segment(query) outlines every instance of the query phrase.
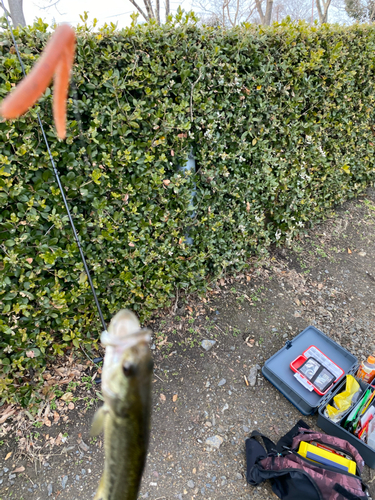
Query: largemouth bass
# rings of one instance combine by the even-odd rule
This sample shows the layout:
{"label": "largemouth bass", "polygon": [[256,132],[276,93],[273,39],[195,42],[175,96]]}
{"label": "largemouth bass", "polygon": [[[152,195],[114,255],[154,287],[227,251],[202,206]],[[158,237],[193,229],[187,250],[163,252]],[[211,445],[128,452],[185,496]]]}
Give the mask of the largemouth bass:
{"label": "largemouth bass", "polygon": [[104,428],[104,446],[105,456],[104,471],[94,500],[136,500],[140,485],[148,448],[151,406],[151,380],[153,368],[153,363],[148,343],[151,333],[147,330],[141,330],[137,317],[130,310],[121,310],[112,319],[107,331],[102,333],[101,342],[106,348],[102,372],[102,392],[104,399],[104,405],[98,410],[94,416],[91,432],[92,436],[98,435]]}

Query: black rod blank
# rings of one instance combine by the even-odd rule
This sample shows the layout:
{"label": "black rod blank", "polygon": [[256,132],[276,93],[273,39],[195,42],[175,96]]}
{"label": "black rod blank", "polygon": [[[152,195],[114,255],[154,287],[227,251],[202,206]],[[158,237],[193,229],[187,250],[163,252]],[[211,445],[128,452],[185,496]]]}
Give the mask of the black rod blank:
{"label": "black rod blank", "polygon": [[[100,318],[103,330],[104,331],[106,330],[106,326],[100,306],[93,284],[83,251],[74,223],[66,198],[63,186],[60,180],[59,174],[52,156],[49,145],[39,113],[37,113],[37,117],[48,152],[53,169],[63,200],[64,204],[74,236],[75,241],[76,241],[87,276]],[[18,48],[8,16],[7,10],[5,8],[3,0],[1,2],[7,21],[18,57],[24,77],[26,76],[25,69]]]}

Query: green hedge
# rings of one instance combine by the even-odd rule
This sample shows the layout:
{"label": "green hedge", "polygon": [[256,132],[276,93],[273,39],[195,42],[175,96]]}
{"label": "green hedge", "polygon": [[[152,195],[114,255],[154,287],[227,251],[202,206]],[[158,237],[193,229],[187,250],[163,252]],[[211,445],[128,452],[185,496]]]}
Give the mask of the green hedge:
{"label": "green hedge", "polygon": [[[34,370],[39,373],[48,355],[62,354],[66,348],[96,343],[101,328],[94,304],[36,119],[36,111],[40,112],[67,194],[106,320],[120,308],[129,306],[144,319],[154,310],[169,303],[177,288],[192,291],[203,290],[208,276],[216,276],[229,268],[242,268],[251,254],[265,251],[269,243],[289,240],[315,220],[321,219],[333,205],[357,194],[374,180],[373,155],[375,28],[369,25],[311,27],[307,25],[285,23],[266,28],[248,25],[231,30],[197,26],[193,17],[180,14],[166,25],[135,25],[118,33],[112,25],[94,33],[86,25],[78,28],[78,46],[68,112],[68,133],[66,142],[57,141],[51,115],[51,91],[20,120],[0,123],[0,245],[1,249],[0,318],[0,397],[29,402]],[[5,96],[22,76],[8,31],[0,33],[0,96]],[[27,70],[35,63],[48,37],[46,24],[41,23],[15,32]],[[194,146],[198,169],[195,176],[183,176],[177,170]],[[190,247],[184,241],[187,226],[195,243]],[[197,192],[194,207],[189,207],[190,196],[195,184]]]}

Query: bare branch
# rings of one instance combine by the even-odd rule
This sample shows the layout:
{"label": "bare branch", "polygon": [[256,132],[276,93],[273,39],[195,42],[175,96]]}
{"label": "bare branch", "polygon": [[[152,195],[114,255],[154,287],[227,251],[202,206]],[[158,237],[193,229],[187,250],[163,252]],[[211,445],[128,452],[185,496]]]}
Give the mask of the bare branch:
{"label": "bare branch", "polygon": [[255,0],[257,10],[260,18],[261,24],[264,24],[265,20],[265,17],[262,10],[261,1],[259,0]]}
{"label": "bare branch", "polygon": [[160,26],[160,0],[156,0],[156,16],[157,22]]}
{"label": "bare branch", "polygon": [[136,0],[130,0],[131,3],[136,7],[139,12],[144,18],[147,22],[149,19],[145,13],[143,11],[137,4],[135,1]]}

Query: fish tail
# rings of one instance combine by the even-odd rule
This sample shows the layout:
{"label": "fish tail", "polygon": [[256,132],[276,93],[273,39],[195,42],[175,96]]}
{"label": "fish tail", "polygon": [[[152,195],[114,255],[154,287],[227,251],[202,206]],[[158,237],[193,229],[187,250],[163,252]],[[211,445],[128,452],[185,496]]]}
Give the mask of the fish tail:
{"label": "fish tail", "polygon": [[104,482],[105,484],[104,477],[104,472],[103,475],[101,477],[99,484],[98,489],[95,496],[93,500],[107,500],[104,496]]}

